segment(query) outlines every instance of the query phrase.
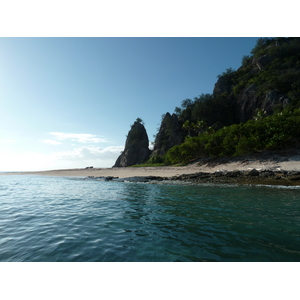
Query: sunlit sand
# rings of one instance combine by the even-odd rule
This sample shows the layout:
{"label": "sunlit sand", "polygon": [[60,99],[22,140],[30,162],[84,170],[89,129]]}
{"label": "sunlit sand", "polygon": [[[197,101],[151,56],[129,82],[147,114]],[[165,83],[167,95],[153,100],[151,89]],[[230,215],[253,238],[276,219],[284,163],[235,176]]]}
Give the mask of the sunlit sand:
{"label": "sunlit sand", "polygon": [[300,171],[300,155],[296,154],[286,157],[277,157],[273,155],[269,159],[250,156],[244,156],[243,159],[220,159],[201,161],[184,166],[141,167],[106,168],[73,169],[51,170],[44,171],[5,173],[3,174],[34,175],[59,176],[95,176],[99,177],[101,176],[105,177],[110,176],[122,178],[137,176],[153,176],[168,177],[185,174],[190,174],[198,172],[214,172],[218,170],[228,171],[241,170],[250,170],[254,168],[258,170],[277,170],[296,171]]}

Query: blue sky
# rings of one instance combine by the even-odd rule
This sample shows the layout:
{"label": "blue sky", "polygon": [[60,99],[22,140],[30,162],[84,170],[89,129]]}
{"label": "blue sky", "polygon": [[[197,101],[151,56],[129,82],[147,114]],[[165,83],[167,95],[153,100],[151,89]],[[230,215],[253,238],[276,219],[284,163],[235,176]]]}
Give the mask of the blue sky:
{"label": "blue sky", "polygon": [[182,100],[195,97],[203,93],[211,93],[217,80],[217,76],[230,67],[236,70],[241,64],[242,57],[249,54],[258,39],[254,37],[240,38],[149,38],[104,38],[23,38],[0,38],[0,171],[39,170],[63,168],[79,168],[88,166],[101,167],[111,167],[124,147],[126,136],[132,123],[139,117],[143,119],[150,141],[154,140],[153,135],[157,133],[162,114],[168,112],[173,113],[176,106],[180,106]]}

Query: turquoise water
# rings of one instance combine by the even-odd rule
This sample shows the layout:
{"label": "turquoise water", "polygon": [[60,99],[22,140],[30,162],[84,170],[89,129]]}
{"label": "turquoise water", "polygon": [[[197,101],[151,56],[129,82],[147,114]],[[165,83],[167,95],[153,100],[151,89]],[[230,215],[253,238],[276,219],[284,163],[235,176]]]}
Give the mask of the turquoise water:
{"label": "turquoise water", "polygon": [[0,261],[105,261],[109,262],[136,261],[300,261],[300,188],[200,185],[150,184],[96,181],[78,178],[31,176],[0,176]]}

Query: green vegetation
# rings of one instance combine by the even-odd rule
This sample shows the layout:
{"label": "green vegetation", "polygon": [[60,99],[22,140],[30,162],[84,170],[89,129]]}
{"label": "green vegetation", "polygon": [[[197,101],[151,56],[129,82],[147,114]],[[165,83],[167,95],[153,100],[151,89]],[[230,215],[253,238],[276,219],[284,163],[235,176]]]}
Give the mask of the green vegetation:
{"label": "green vegetation", "polygon": [[[269,149],[273,150],[291,147],[299,147],[300,136],[300,38],[294,37],[290,38],[259,38],[250,55],[242,57],[241,66],[237,71],[229,68],[220,75],[213,94],[203,94],[193,99],[182,100],[181,107],[176,107],[174,112],[186,134],[184,142],[169,149],[165,146],[168,151],[163,157],[159,156],[153,157],[147,162],[152,165],[159,164],[182,164],[208,156],[212,157],[233,156]],[[161,147],[162,141],[168,140],[162,136],[157,145]]]}
{"label": "green vegetation", "polygon": [[172,164],[185,163],[208,156],[214,157],[231,156],[237,156],[243,154],[269,149],[280,149],[290,147],[298,147],[300,142],[300,109],[291,110],[287,109],[283,111],[264,118],[262,117],[255,120],[249,120],[248,122],[224,127],[212,134],[208,132],[202,134],[196,137],[187,137],[183,144],[175,146],[168,151],[165,157],[165,162]]}
{"label": "green vegetation", "polygon": [[138,117],[135,122],[139,123],[140,124],[145,125],[144,121],[140,118]]}
{"label": "green vegetation", "polygon": [[245,88],[251,85],[256,85],[261,96],[270,91],[274,90],[279,93],[286,94],[294,105],[299,105],[300,95],[300,38],[260,38],[251,52],[253,56],[252,57],[244,56],[242,62],[242,67],[237,70],[233,75],[231,79],[233,84],[233,91],[236,96]]}
{"label": "green vegetation", "polygon": [[[175,112],[178,116],[181,121],[187,125],[186,130],[191,131],[192,128],[188,128],[190,123],[196,124],[199,122],[204,122],[208,126],[213,126],[219,128],[230,125],[236,122],[235,113],[235,108],[234,104],[231,100],[227,93],[223,93],[222,95],[214,96],[211,94],[202,94],[198,97],[195,97],[194,100],[188,99],[182,101],[181,108],[177,107],[175,108]],[[189,131],[189,135],[193,135],[193,133]],[[194,131],[194,136],[196,133]]]}
{"label": "green vegetation", "polygon": [[130,140],[131,144],[139,143],[140,139],[141,141],[142,135],[141,137],[141,132],[137,126],[136,128],[136,123],[140,124],[144,126],[144,123],[142,119],[138,117],[133,125],[131,125],[131,129],[126,137]]}

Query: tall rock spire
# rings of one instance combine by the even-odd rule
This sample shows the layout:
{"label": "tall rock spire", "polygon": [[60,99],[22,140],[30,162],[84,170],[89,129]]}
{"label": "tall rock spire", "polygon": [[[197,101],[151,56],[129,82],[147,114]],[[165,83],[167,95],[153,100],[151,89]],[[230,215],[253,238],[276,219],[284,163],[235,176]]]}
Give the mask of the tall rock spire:
{"label": "tall rock spire", "polygon": [[115,163],[114,167],[124,167],[131,166],[136,164],[140,164],[148,160],[151,152],[148,147],[149,147],[149,141],[147,133],[145,128],[142,123],[141,119],[138,118],[131,127],[127,137],[124,150],[118,158]]}

